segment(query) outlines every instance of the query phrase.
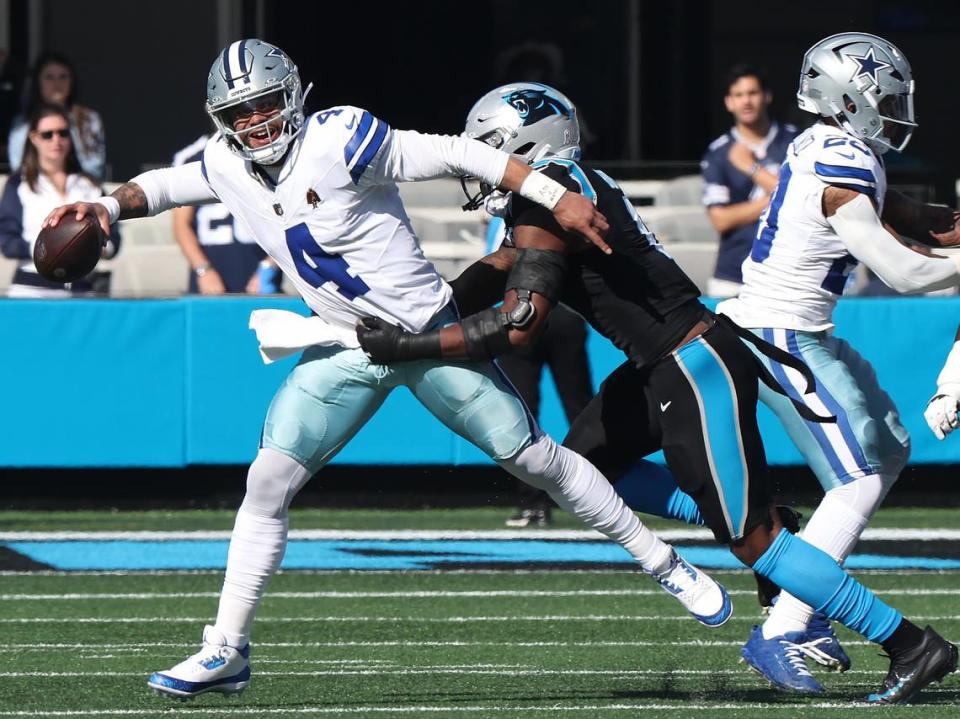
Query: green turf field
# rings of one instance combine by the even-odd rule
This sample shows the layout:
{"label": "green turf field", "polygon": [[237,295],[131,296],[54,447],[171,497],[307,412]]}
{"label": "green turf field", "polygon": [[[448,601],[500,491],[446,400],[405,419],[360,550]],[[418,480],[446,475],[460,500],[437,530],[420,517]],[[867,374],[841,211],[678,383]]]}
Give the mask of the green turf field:
{"label": "green turf field", "polygon": [[[812,699],[776,693],[737,662],[739,647],[758,618],[752,578],[746,573],[713,573],[732,591],[736,616],[719,630],[702,627],[646,577],[620,571],[517,571],[439,572],[286,572],[276,577],[258,615],[252,656],[253,682],[239,700],[206,695],[186,705],[149,694],[144,681],[151,671],[171,666],[196,650],[203,624],[213,619],[222,575],[217,572],[130,573],[6,573],[0,576],[0,717],[185,717],[198,716],[329,717],[672,717],[861,717],[866,710],[897,717],[954,718],[960,715],[960,674],[926,690],[920,705],[870,709],[856,703],[878,685],[888,666],[875,647],[840,629],[855,667],[844,675],[815,672],[828,692]],[[869,572],[860,577],[918,623],[932,622],[948,639],[960,641],[960,572]],[[229,528],[230,513],[0,514],[3,529]],[[503,509],[470,512],[299,512],[294,527],[400,528],[489,528],[502,522]],[[886,510],[875,526],[957,526],[956,510],[924,523],[938,513]]]}

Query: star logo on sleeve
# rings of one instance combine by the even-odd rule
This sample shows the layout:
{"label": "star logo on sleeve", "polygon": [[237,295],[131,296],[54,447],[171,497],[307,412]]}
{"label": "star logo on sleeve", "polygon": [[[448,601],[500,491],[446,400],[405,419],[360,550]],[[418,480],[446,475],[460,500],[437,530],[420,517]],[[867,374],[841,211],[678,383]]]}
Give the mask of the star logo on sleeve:
{"label": "star logo on sleeve", "polygon": [[849,57],[858,63],[858,69],[854,76],[856,78],[863,76],[868,76],[875,85],[879,85],[878,71],[883,69],[892,67],[892,65],[875,57],[875,49],[871,46],[863,56],[859,56],[851,54]]}

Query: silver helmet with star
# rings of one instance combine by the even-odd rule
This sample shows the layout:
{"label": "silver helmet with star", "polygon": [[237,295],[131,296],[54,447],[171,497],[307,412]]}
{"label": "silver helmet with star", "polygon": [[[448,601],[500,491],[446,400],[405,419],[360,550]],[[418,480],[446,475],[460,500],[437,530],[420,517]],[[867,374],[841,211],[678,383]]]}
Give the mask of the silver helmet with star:
{"label": "silver helmet with star", "polygon": [[830,36],[813,45],[804,55],[797,98],[799,107],[805,111],[835,120],[845,131],[863,139],[875,152],[883,153],[890,149],[901,151],[906,147],[916,126],[913,101],[914,83],[910,66],[902,52],[887,40],[868,33],[849,32]]}

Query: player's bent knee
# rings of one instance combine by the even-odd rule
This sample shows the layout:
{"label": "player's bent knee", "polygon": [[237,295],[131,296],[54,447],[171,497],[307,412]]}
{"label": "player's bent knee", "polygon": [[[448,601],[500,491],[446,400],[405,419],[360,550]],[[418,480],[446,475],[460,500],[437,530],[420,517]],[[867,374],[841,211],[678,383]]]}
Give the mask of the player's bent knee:
{"label": "player's bent knee", "polygon": [[882,502],[890,488],[896,479],[896,475],[874,474],[859,478],[830,490],[826,493],[824,501],[838,501],[864,518],[870,518]]}
{"label": "player's bent knee", "polygon": [[559,473],[559,448],[553,440],[547,435],[542,435],[536,441],[529,443],[512,457],[497,460],[497,463],[509,473],[531,486],[540,489],[550,489],[556,484],[550,479]]}
{"label": "player's bent knee", "polygon": [[275,450],[265,448],[261,449],[248,470],[246,492],[243,503],[244,510],[259,516],[278,518],[285,516],[292,499],[311,476],[310,472],[294,458]]}

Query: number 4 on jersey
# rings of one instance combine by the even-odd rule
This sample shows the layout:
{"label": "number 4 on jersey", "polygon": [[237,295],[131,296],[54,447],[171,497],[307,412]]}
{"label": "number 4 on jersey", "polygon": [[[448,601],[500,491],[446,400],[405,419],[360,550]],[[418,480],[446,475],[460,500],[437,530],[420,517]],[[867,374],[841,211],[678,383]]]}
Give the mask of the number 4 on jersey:
{"label": "number 4 on jersey", "polygon": [[318,288],[328,282],[334,283],[339,293],[351,301],[369,291],[370,287],[359,277],[349,274],[349,266],[342,256],[327,253],[321,248],[303,222],[286,230],[286,242],[299,275],[313,287]]}

